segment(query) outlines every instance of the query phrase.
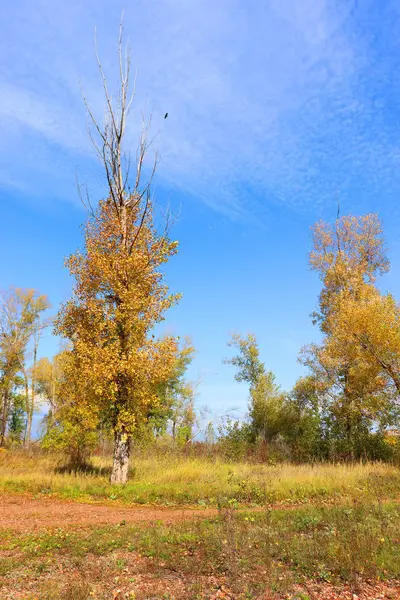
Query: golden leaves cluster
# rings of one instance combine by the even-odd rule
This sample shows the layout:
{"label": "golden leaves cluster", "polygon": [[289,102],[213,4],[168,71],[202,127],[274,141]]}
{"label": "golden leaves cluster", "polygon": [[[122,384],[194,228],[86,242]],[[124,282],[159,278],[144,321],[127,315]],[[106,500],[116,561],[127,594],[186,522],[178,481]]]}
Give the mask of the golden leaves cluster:
{"label": "golden leaves cluster", "polygon": [[357,412],[373,419],[400,390],[400,308],[392,295],[382,294],[376,286],[376,276],[386,273],[389,269],[380,221],[376,215],[369,214],[361,217],[350,216],[339,219],[331,226],[321,222],[314,227],[314,246],[310,256],[310,264],[319,274],[323,284],[319,300],[319,312],[315,316],[325,337],[322,346],[314,348],[314,358],[330,381],[342,388],[342,392],[339,396],[338,411]]}
{"label": "golden leaves cluster", "polygon": [[100,203],[96,217],[87,224],[85,238],[85,252],[73,255],[66,262],[76,282],[73,298],[62,307],[56,325],[57,332],[73,341],[74,376],[82,389],[86,390],[83,401],[90,412],[109,415],[114,429],[132,432],[139,421],[146,417],[148,406],[157,401],[156,386],[167,378],[174,367],[178,351],[176,339],[169,337],[157,340],[152,332],[155,325],[163,320],[165,311],[178,300],[180,296],[170,294],[160,268],[177,250],[177,242],[170,240],[166,234],[160,235],[155,231],[151,204],[147,204],[145,212],[138,204],[132,207],[127,203],[123,215],[123,222],[109,199]]}

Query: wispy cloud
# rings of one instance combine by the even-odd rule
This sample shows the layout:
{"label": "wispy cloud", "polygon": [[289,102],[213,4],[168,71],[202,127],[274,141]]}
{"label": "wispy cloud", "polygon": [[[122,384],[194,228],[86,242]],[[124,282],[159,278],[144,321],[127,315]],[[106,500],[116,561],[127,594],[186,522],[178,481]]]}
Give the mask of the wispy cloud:
{"label": "wispy cloud", "polygon": [[[154,114],[154,128],[162,158],[158,173],[160,183],[201,200],[213,209],[233,217],[262,210],[263,203],[280,202],[292,207],[311,207],[318,212],[325,203],[334,203],[336,190],[357,189],[358,182],[379,189],[383,183],[391,187],[399,185],[397,147],[388,122],[383,120],[373,92],[366,83],[368,70],[374,67],[366,13],[364,27],[356,27],[352,4],[325,0],[272,0],[268,2],[244,3],[236,0],[140,0],[126,8],[124,19],[126,36],[130,40],[134,65],[138,72],[138,116],[144,104]],[[65,195],[76,196],[72,186],[74,166],[85,163],[89,151],[79,81],[83,82],[88,95],[101,115],[100,83],[94,65],[92,31],[96,24],[105,69],[115,73],[116,37],[122,3],[41,0],[30,4],[17,0],[3,8],[0,48],[0,126],[9,132],[0,139],[0,158],[7,167],[7,176],[0,180],[25,185],[25,173],[39,173],[38,187],[54,179]],[[54,158],[62,148],[62,165],[44,159],[50,152]],[[134,146],[136,130],[130,132]]]}

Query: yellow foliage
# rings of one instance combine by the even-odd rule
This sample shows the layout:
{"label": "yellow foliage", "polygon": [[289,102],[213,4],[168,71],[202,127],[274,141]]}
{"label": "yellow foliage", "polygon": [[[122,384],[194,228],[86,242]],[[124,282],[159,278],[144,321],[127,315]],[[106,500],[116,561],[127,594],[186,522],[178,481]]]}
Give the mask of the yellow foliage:
{"label": "yellow foliage", "polygon": [[178,352],[177,341],[171,337],[156,339],[151,333],[152,328],[163,319],[163,313],[177,301],[179,296],[170,294],[159,269],[177,250],[177,243],[157,234],[154,228],[151,203],[147,203],[145,211],[138,203],[125,202],[124,208],[124,228],[121,224],[120,212],[115,210],[113,202],[109,199],[100,203],[96,216],[86,227],[85,253],[76,253],[67,260],[67,265],[76,280],[73,298],[62,307],[56,325],[56,332],[74,341],[69,375],[76,380],[77,389],[84,390],[78,402],[83,413],[107,416],[115,432],[125,432],[130,436],[137,425],[146,418],[148,408],[157,401],[156,386],[166,379],[174,368]]}
{"label": "yellow foliage", "polygon": [[314,346],[309,349],[306,361],[334,393],[335,401],[332,413],[345,422],[348,432],[352,423],[365,417],[371,421],[388,411],[394,405],[395,391],[400,392],[400,309],[391,295],[381,295],[375,284],[377,275],[389,271],[389,262],[386,255],[381,226],[377,215],[369,214],[361,217],[348,216],[337,220],[333,226],[320,222],[314,228],[314,246],[310,256],[310,264],[319,274],[324,285],[319,298],[319,312],[315,316],[325,337],[321,346]]}

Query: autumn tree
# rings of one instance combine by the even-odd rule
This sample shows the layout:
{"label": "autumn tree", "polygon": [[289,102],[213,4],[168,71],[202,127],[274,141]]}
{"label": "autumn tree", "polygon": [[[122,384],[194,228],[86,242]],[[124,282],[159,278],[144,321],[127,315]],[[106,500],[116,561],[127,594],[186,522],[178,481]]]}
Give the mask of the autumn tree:
{"label": "autumn tree", "polygon": [[379,219],[376,214],[368,214],[360,217],[346,216],[337,219],[333,226],[322,221],[317,223],[313,229],[313,248],[310,254],[310,265],[319,275],[323,285],[319,298],[319,310],[313,315],[322,332],[328,334],[334,321],[341,295],[346,294],[357,299],[364,284],[374,285],[377,276],[386,273],[389,269],[389,262],[386,255],[382,229]]}
{"label": "autumn tree", "polygon": [[148,420],[156,438],[165,433],[169,427],[173,439],[182,438],[190,438],[195,419],[194,402],[194,387],[192,383],[187,380],[186,373],[189,366],[193,359],[194,353],[194,349],[192,344],[189,339],[185,339],[178,351],[175,362],[168,378],[161,382],[157,389],[158,402],[151,407]]}
{"label": "autumn tree", "polygon": [[178,296],[169,293],[161,268],[177,251],[178,243],[169,239],[168,231],[157,232],[154,221],[154,205],[151,193],[151,172],[147,181],[143,183],[144,163],[148,148],[147,127],[143,129],[138,150],[134,178],[130,178],[129,161],[124,161],[124,139],[126,124],[133,98],[129,93],[130,55],[125,58],[120,34],[119,46],[120,86],[118,96],[115,100],[111,97],[100,59],[98,63],[105,95],[105,113],[104,126],[98,123],[87,102],[88,114],[93,126],[91,135],[101,161],[108,185],[107,195],[95,208],[89,207],[90,216],[86,225],[84,250],[71,256],[66,263],[75,280],[73,298],[61,308],[56,325],[56,332],[72,341],[72,357],[78,388],[86,388],[85,394],[75,400],[84,412],[107,421],[114,434],[114,454],[111,483],[126,483],[128,475],[128,464],[132,437],[139,424],[147,419],[150,407],[157,402],[157,387],[168,378],[175,365],[177,353],[177,341],[171,337],[156,339],[153,333],[154,326],[163,320],[165,311],[178,300]]}
{"label": "autumn tree", "polygon": [[[373,398],[377,391],[374,386],[375,378],[362,377],[361,365],[357,362],[352,362],[347,354],[341,361],[331,353],[330,338],[320,345],[313,344],[303,349],[301,357],[301,362],[311,370],[306,380],[309,385],[303,385],[301,380],[296,384],[293,394],[296,400],[302,402],[309,397],[306,406],[311,404],[310,400],[318,406],[319,416],[321,420],[321,443],[327,458],[354,458],[362,455],[364,441],[373,424],[373,414],[367,409],[374,406]],[[366,389],[367,384],[371,386],[370,390]],[[372,395],[365,395],[369,390]]]}
{"label": "autumn tree", "polygon": [[44,358],[39,361],[37,367],[37,379],[38,389],[49,406],[49,410],[43,421],[44,431],[41,442],[42,448],[63,453],[68,459],[68,467],[74,470],[78,470],[86,467],[88,457],[98,442],[98,429],[99,421],[97,412],[89,409],[92,392],[92,380],[82,378],[77,368],[76,356],[70,348],[64,348],[51,360]]}
{"label": "autumn tree", "polygon": [[335,346],[332,350],[338,353],[350,343],[353,348],[353,352],[358,354],[360,360],[364,361],[379,372],[382,385],[392,387],[397,397],[400,393],[400,306],[391,294],[382,294],[373,285],[364,285],[356,299],[348,294],[343,294],[340,299],[338,314],[333,327]]}
{"label": "autumn tree", "polygon": [[37,393],[43,397],[50,407],[50,410],[54,412],[60,404],[62,396],[63,388],[65,384],[65,372],[67,357],[70,349],[66,348],[57,353],[51,360],[47,357],[43,357],[36,362],[36,385]]}
{"label": "autumn tree", "polygon": [[[386,419],[395,398],[389,383],[396,388],[396,367],[399,348],[396,330],[396,304],[390,296],[382,296],[376,286],[376,277],[389,271],[389,263],[386,255],[381,225],[376,215],[369,214],[361,217],[342,217],[332,226],[319,222],[314,229],[314,246],[310,256],[310,265],[319,273],[323,286],[319,298],[319,310],[313,315],[324,336],[322,344],[306,347],[302,354],[302,362],[309,366],[318,385],[331,397],[330,409],[331,425],[343,431],[348,454],[353,457],[362,451],[362,439],[371,431],[375,423]],[[388,339],[384,339],[386,330]]]}
{"label": "autumn tree", "polygon": [[[3,445],[13,389],[16,383],[16,378],[21,374],[23,383],[25,411],[27,418],[25,434],[25,445],[29,447],[34,404],[34,396],[33,389],[29,390],[29,384],[34,381],[33,373],[29,369],[27,362],[28,358],[29,343],[37,334],[41,326],[41,315],[49,306],[47,297],[38,293],[32,289],[26,289],[16,288],[3,295],[1,302],[0,327],[0,350],[1,372],[0,380],[1,400],[1,412],[0,445]],[[37,355],[37,340],[34,344],[34,355]]]}

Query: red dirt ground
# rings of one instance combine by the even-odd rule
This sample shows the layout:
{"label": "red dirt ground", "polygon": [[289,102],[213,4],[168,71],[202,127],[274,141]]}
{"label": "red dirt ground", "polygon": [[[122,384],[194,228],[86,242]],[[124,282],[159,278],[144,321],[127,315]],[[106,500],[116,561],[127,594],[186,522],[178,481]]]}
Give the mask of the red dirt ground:
{"label": "red dirt ground", "polygon": [[120,523],[124,521],[128,523],[157,521],[174,522],[198,517],[202,518],[216,515],[218,511],[214,509],[179,509],[144,507],[138,506],[126,508],[119,506],[89,504],[63,501],[47,498],[36,499],[28,496],[20,495],[0,495],[0,528],[8,528],[18,531],[31,532],[39,529],[72,525],[95,525]]}
{"label": "red dirt ground", "polygon": [[[37,586],[47,580],[49,586],[55,589],[59,583],[65,581],[68,572],[68,581],[74,576],[79,580],[98,580],[100,597],[112,600],[123,600],[134,597],[138,599],[169,597],[178,600],[186,600],[192,596],[188,589],[195,584],[208,591],[197,596],[209,600],[225,599],[234,600],[239,597],[229,589],[229,584],[220,578],[204,577],[202,582],[196,575],[196,581],[189,575],[166,571],[163,576],[154,572],[151,560],[130,553],[126,557],[126,567],[123,573],[111,569],[110,557],[86,557],[78,570],[68,564],[67,557],[61,557],[58,565],[59,573],[51,572],[29,579],[22,578],[16,573],[15,577],[0,578],[0,598],[6,600],[22,600],[41,597]],[[37,499],[22,495],[0,495],[0,528],[8,528],[20,532],[33,532],[41,529],[65,526],[77,526],[107,524],[145,522],[160,520],[167,522],[175,522],[183,519],[202,518],[217,515],[217,509],[181,509],[142,507],[127,507],[78,503],[46,498]],[[281,595],[267,592],[258,596],[257,600],[292,600],[302,598],[313,600],[393,600],[400,599],[400,582],[363,582],[356,591],[349,586],[343,585],[336,588],[328,584],[320,584],[310,581],[308,585],[299,585],[292,593]],[[67,590],[65,595],[56,597],[75,598],[76,594]],[[93,578],[92,570],[100,572]],[[131,584],[133,573],[135,577],[135,584]],[[104,573],[108,574],[104,583]]]}

